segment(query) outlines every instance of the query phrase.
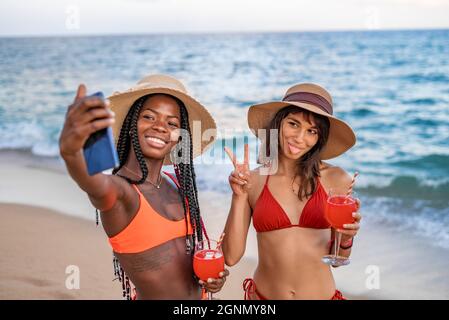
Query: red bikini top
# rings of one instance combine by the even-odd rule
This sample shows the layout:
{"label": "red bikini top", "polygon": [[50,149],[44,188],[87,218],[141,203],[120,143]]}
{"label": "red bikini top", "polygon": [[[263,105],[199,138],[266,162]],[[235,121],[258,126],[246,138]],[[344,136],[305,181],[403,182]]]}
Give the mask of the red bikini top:
{"label": "red bikini top", "polygon": [[257,232],[263,232],[275,230],[292,227],[298,227],[318,229],[326,229],[331,227],[325,217],[325,208],[327,197],[326,192],[321,184],[319,179],[317,179],[318,184],[316,190],[307,201],[300,216],[299,223],[297,224],[292,224],[288,216],[280,205],[273,196],[268,187],[269,176],[268,175],[263,189],[255,205],[253,212],[253,225]]}

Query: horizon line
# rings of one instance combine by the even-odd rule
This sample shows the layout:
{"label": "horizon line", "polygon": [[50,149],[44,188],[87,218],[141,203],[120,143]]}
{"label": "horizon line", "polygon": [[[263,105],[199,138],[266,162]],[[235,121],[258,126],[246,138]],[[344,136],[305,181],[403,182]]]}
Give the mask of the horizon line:
{"label": "horizon line", "polygon": [[421,31],[440,31],[449,30],[449,26],[443,27],[415,28],[392,28],[366,29],[368,28],[360,29],[327,29],[305,30],[257,30],[235,31],[189,31],[181,32],[177,31],[169,32],[131,32],[117,33],[113,32],[109,33],[75,33],[71,34],[67,33],[33,34],[8,34],[0,35],[0,38],[47,38],[64,37],[68,38],[73,37],[98,37],[131,36],[166,36],[189,35],[226,35],[249,34],[274,34],[309,33],[339,33],[362,32],[376,32]]}

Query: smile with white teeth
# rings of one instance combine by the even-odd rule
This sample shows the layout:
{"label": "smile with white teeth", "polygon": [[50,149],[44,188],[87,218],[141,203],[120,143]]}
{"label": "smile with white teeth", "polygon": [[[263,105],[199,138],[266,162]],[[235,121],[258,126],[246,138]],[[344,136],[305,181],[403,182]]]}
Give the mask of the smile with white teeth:
{"label": "smile with white teeth", "polygon": [[154,137],[148,137],[144,138],[148,141],[149,141],[157,145],[161,146],[165,146],[166,144],[166,142],[158,138]]}

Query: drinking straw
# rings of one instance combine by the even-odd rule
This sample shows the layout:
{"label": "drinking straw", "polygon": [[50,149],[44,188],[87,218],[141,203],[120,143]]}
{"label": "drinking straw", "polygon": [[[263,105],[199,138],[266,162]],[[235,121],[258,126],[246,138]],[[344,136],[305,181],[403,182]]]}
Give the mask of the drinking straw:
{"label": "drinking straw", "polygon": [[223,239],[225,235],[225,233],[224,231],[221,235],[217,244],[217,250],[220,249]]}
{"label": "drinking straw", "polygon": [[356,178],[359,174],[360,173],[356,171],[353,176],[351,184],[347,192],[346,198],[350,197],[353,191],[353,187],[355,183]]}

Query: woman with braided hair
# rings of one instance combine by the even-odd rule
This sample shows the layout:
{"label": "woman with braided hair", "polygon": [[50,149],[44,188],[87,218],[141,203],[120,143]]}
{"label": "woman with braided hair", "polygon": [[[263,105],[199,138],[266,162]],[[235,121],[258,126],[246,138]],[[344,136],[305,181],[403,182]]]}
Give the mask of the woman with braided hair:
{"label": "woman with braided hair", "polygon": [[[71,176],[88,195],[91,202],[100,213],[103,226],[114,252],[114,268],[116,277],[122,282],[123,294],[126,298],[149,299],[201,299],[201,287],[210,292],[218,292],[222,287],[229,272],[225,270],[218,279],[208,279],[207,284],[195,278],[192,265],[193,248],[196,242],[207,236],[200,215],[193,162],[193,158],[201,154],[215,139],[215,122],[204,107],[188,95],[182,83],[171,77],[163,75],[152,75],[144,78],[134,87],[122,93],[116,93],[106,101],[93,97],[86,97],[84,85],[80,85],[74,103],[69,107],[60,139],[60,153],[65,162]],[[82,152],[82,148],[89,134],[112,125],[119,157],[119,166],[113,170],[112,176],[101,173],[89,177]],[[201,124],[201,137],[206,130],[212,130],[210,141],[192,141],[191,129],[195,120]],[[176,178],[171,174],[161,172],[162,165],[174,164]],[[131,289],[130,280],[135,285],[135,296]]]}

